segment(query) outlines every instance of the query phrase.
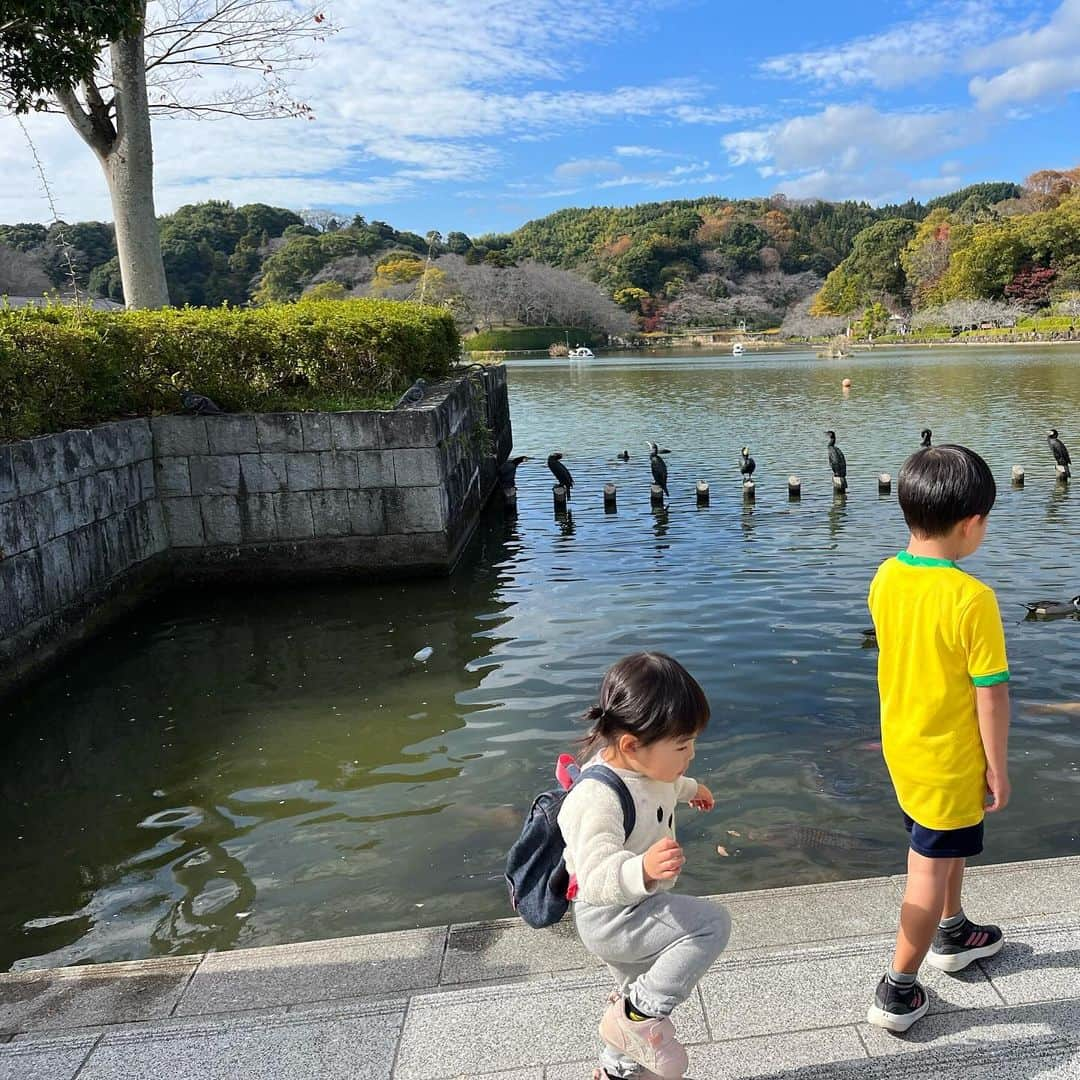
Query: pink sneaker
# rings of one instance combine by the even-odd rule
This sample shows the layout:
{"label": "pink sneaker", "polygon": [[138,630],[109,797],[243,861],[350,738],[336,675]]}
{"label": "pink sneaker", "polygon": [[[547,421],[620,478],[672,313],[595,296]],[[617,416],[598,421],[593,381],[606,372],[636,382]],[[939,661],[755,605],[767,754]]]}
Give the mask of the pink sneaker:
{"label": "pink sneaker", "polygon": [[626,1014],[626,998],[621,995],[613,995],[599,1025],[599,1034],[605,1043],[628,1056],[664,1080],[680,1080],[688,1067],[687,1050],[676,1040],[674,1025],[668,1016],[642,1021],[631,1021]]}

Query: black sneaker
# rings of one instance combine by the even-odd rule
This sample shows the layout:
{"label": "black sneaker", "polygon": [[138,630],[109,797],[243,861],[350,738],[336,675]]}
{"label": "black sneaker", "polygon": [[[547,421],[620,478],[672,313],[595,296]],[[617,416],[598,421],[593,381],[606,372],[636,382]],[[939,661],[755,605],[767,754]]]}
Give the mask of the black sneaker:
{"label": "black sneaker", "polygon": [[910,986],[902,987],[890,982],[887,976],[883,976],[877,987],[874,1004],[869,1008],[867,1015],[867,1023],[895,1032],[905,1032],[928,1011],[929,1004],[925,989],[917,982]]}
{"label": "black sneaker", "polygon": [[933,967],[946,972],[956,972],[962,970],[978,959],[993,956],[1001,950],[1003,943],[1003,934],[999,927],[992,925],[977,925],[966,919],[960,926],[952,930],[938,929],[925,961]]}

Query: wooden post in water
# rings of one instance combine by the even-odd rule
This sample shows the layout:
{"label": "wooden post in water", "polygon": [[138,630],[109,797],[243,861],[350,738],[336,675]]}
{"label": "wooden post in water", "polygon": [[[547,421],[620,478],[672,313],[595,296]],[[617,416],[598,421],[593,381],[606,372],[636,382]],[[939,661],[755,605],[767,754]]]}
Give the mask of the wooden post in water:
{"label": "wooden post in water", "polygon": [[700,507],[709,505],[709,485],[706,481],[700,480],[696,482],[696,489],[697,503]]}
{"label": "wooden post in water", "polygon": [[617,508],[616,495],[616,485],[610,482],[604,485],[603,494],[604,506],[605,512],[615,512]]}
{"label": "wooden post in water", "polygon": [[834,475],[833,480],[834,495],[842,495],[846,494],[845,489],[845,479]]}
{"label": "wooden post in water", "polygon": [[890,492],[891,488],[892,479],[889,473],[884,472],[879,474],[878,481],[878,488],[879,494],[887,494]]}
{"label": "wooden post in water", "polygon": [[1015,464],[1012,468],[1011,473],[1012,484],[1016,487],[1023,487],[1025,482],[1025,471],[1023,467]]}
{"label": "wooden post in water", "polygon": [[503,497],[505,509],[511,512],[516,512],[517,508],[517,488],[515,486],[503,489]]}
{"label": "wooden post in water", "polygon": [[653,484],[650,487],[650,501],[652,506],[663,506],[664,500],[664,491],[659,485]]}
{"label": "wooden post in water", "polygon": [[745,501],[754,501],[756,497],[756,490],[755,483],[752,479],[744,482],[743,485],[743,496]]}
{"label": "wooden post in water", "polygon": [[562,485],[556,485],[552,487],[554,503],[555,513],[566,512],[567,508],[567,489]]}
{"label": "wooden post in water", "polygon": [[1057,479],[1059,483],[1067,484],[1069,481],[1069,470],[1068,466],[1058,464],[1056,467],[1057,473]]}
{"label": "wooden post in water", "polygon": [[788,479],[788,486],[789,500],[795,501],[801,499],[801,479],[795,475],[790,475]]}

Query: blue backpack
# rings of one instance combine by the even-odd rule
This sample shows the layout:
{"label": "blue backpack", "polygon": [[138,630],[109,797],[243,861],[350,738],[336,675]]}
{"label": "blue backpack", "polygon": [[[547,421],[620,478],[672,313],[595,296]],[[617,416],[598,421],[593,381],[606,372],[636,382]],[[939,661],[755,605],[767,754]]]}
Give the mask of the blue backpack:
{"label": "blue backpack", "polygon": [[567,871],[564,858],[565,842],[558,825],[558,813],[573,783],[594,779],[615,791],[622,805],[626,839],[630,836],[637,819],[633,799],[624,781],[608,766],[597,764],[582,772],[574,765],[572,756],[564,754],[560,757],[556,771],[561,787],[541,793],[533,802],[519,837],[508,853],[505,875],[508,884],[511,906],[531,927],[540,928],[555,924],[562,919],[576,893],[576,884]]}

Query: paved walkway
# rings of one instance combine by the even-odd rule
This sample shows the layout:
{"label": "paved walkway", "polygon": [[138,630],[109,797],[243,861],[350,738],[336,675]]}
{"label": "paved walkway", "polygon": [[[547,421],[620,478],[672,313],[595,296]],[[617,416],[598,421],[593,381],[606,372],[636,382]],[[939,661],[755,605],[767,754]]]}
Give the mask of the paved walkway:
{"label": "paved walkway", "polygon": [[[435,1080],[486,1075],[492,1080],[587,1080],[597,1048],[596,1026],[611,982],[604,969],[583,952],[569,924],[543,932],[506,920],[338,940],[133,963],[0,975],[0,1080],[391,1080]],[[1080,1078],[1080,861],[1079,857],[970,870],[965,902],[973,917],[1000,921],[1009,939],[1001,955],[956,977],[926,970],[932,1012],[902,1038],[868,1027],[863,1021],[870,994],[888,956],[902,878],[885,878],[724,896],[735,925],[731,947],[675,1018],[690,1049],[690,1076],[704,1080],[750,1077],[819,1080],[892,1077],[902,1056],[905,1077],[1006,1078]]]}

